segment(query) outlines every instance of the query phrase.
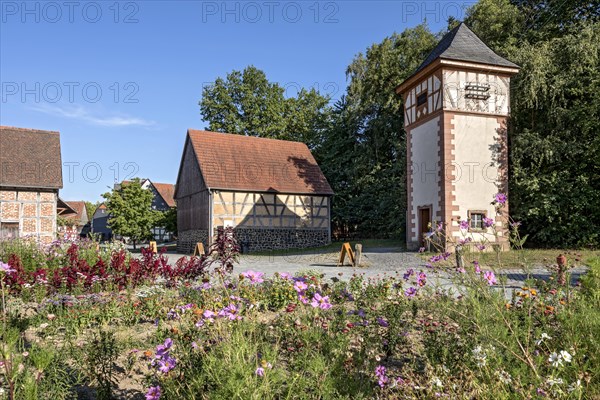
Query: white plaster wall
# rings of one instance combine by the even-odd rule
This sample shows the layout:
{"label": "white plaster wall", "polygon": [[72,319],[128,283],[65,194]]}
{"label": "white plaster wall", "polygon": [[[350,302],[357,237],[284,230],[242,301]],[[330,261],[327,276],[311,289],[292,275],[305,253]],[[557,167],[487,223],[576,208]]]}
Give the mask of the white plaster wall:
{"label": "white plaster wall", "polygon": [[[444,92],[444,109],[453,110],[473,111],[484,112],[503,115],[508,115],[509,111],[509,90],[510,78],[481,72],[463,71],[443,70]],[[465,98],[465,86],[468,84],[487,84],[491,88],[487,92],[490,96],[488,100],[475,100]]]}
{"label": "white plaster wall", "polygon": [[[456,204],[459,208],[458,215],[462,219],[467,219],[469,210],[487,210],[487,217],[495,219],[496,214],[494,208],[491,204],[493,197],[498,191],[498,179],[499,165],[495,162],[496,158],[492,149],[497,145],[498,134],[496,130],[500,127],[495,117],[488,117],[480,115],[468,115],[456,114],[453,119],[456,169],[459,173],[454,183],[455,189]],[[494,239],[491,228],[487,234],[474,233],[470,235],[474,241],[481,241],[484,237],[490,240]],[[455,236],[462,238],[462,234]]]}
{"label": "white plaster wall", "polygon": [[411,132],[412,176],[412,191],[413,195],[411,215],[412,221],[415,225],[415,229],[409,234],[411,241],[417,241],[419,228],[417,211],[420,206],[432,205],[432,222],[439,210],[439,186],[438,165],[439,161],[438,148],[439,129],[440,117],[436,117],[415,128]]}

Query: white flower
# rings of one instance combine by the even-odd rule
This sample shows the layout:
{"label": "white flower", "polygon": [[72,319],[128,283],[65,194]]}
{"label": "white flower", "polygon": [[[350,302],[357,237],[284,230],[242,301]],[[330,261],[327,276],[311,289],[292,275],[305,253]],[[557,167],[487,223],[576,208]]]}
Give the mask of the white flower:
{"label": "white flower", "polygon": [[570,385],[569,386],[567,390],[569,391],[567,392],[572,392],[581,389],[581,380],[578,379],[576,382]]}
{"label": "white flower", "polygon": [[555,352],[554,352],[549,356],[548,360],[554,367],[558,367],[562,365],[562,360],[560,355]]}
{"label": "white flower", "polygon": [[476,361],[478,367],[482,367],[486,365],[486,360],[487,356],[481,345],[479,345],[473,349],[472,352],[473,357]]}
{"label": "white flower", "polygon": [[545,333],[542,333],[540,339],[536,341],[536,345],[538,345],[539,346],[543,341],[544,340],[548,339],[549,340],[553,338],[551,337]]}
{"label": "white flower", "polygon": [[563,360],[568,363],[571,362],[572,358],[572,357],[568,352],[563,350],[563,351],[560,352],[560,358],[561,356]]}
{"label": "white flower", "polygon": [[437,387],[441,388],[443,387],[443,383],[442,382],[438,377],[434,377],[433,381],[433,385],[437,386]]}
{"label": "white flower", "polygon": [[547,383],[551,386],[557,385],[561,385],[565,382],[561,379],[563,378],[558,378],[554,379],[553,377],[549,377],[547,380]]}
{"label": "white flower", "polygon": [[496,375],[501,382],[505,384],[510,384],[512,381],[511,375],[507,372],[503,370],[499,371],[496,371],[495,375]]}

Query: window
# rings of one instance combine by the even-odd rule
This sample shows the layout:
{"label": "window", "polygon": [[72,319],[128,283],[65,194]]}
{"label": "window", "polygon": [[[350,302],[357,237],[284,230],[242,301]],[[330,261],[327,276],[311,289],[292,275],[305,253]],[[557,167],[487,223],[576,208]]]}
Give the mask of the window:
{"label": "window", "polygon": [[469,213],[470,229],[473,230],[483,230],[484,228],[484,220],[486,217],[486,213],[483,211],[470,211]]}
{"label": "window", "polygon": [[0,224],[0,238],[7,239],[11,239],[18,238],[19,236],[19,223],[17,222],[3,222],[1,223]]}
{"label": "window", "polygon": [[427,91],[423,91],[420,95],[417,96],[417,106],[420,106],[426,103],[427,101]]}

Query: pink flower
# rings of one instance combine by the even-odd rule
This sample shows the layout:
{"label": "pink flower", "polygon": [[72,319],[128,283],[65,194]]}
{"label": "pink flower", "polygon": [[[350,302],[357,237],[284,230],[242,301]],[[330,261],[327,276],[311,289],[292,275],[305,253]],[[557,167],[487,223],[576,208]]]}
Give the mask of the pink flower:
{"label": "pink flower", "polygon": [[315,308],[328,309],[332,307],[332,305],[329,301],[329,296],[322,296],[318,293],[315,293],[311,302],[311,306]]}
{"label": "pink flower", "polygon": [[486,227],[490,227],[494,225],[494,220],[491,218],[486,217],[486,218],[483,219],[484,226]]}
{"label": "pink flower", "polygon": [[255,374],[260,377],[263,377],[265,375],[265,371],[264,368],[260,367],[259,367],[255,370]]}
{"label": "pink flower", "polygon": [[294,289],[299,293],[302,292],[308,288],[308,286],[305,282],[301,281],[296,281],[294,285]]}
{"label": "pink flower", "polygon": [[242,273],[241,275],[245,278],[249,279],[252,284],[256,284],[264,282],[264,273],[256,271],[250,270],[247,271]]}
{"label": "pink flower", "polygon": [[405,292],[405,296],[408,297],[414,297],[416,295],[417,291],[417,289],[413,287],[409,287]]}
{"label": "pink flower", "polygon": [[461,220],[459,224],[460,225],[460,229],[467,230],[469,229],[469,221],[467,220]]}
{"label": "pink flower", "polygon": [[16,271],[9,266],[11,265],[1,262],[0,263],[0,272],[4,272],[8,274],[9,273],[14,272]]}
{"label": "pink flower", "polygon": [[291,274],[287,272],[281,272],[283,273],[279,273],[280,278],[286,280],[291,280],[293,278]]}
{"label": "pink flower", "polygon": [[484,274],[484,280],[485,278],[490,286],[491,286],[497,283],[495,275],[493,271],[486,271]]}
{"label": "pink flower", "polygon": [[480,272],[481,274],[481,269],[478,261],[473,261],[475,273],[479,274]]}
{"label": "pink flower", "polygon": [[426,283],[426,279],[427,277],[425,273],[421,271],[418,275],[417,278],[417,285],[420,287],[424,286]]}

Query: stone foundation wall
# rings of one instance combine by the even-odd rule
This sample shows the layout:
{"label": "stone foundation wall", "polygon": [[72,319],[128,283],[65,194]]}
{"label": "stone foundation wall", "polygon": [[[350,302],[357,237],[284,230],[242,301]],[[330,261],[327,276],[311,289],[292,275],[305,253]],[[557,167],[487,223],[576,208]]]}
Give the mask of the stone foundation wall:
{"label": "stone foundation wall", "polygon": [[[256,251],[324,246],[331,242],[327,230],[319,229],[295,229],[275,228],[269,229],[235,228],[238,244],[251,252]],[[188,254],[192,253],[197,242],[202,242],[207,249],[208,235],[208,230],[190,230],[188,231],[179,232],[178,238],[177,251],[180,253]],[[214,234],[216,238],[217,231],[215,230]]]}
{"label": "stone foundation wall", "polygon": [[189,254],[193,253],[195,247],[198,242],[202,242],[207,250],[208,240],[208,230],[189,230],[185,231],[178,231],[177,248],[177,253]]}
{"label": "stone foundation wall", "polygon": [[283,228],[277,229],[276,228],[266,229],[236,228],[235,230],[238,242],[241,247],[247,243],[249,252],[267,250],[314,247],[326,245],[330,243],[330,238],[327,230],[319,229],[287,229]]}

